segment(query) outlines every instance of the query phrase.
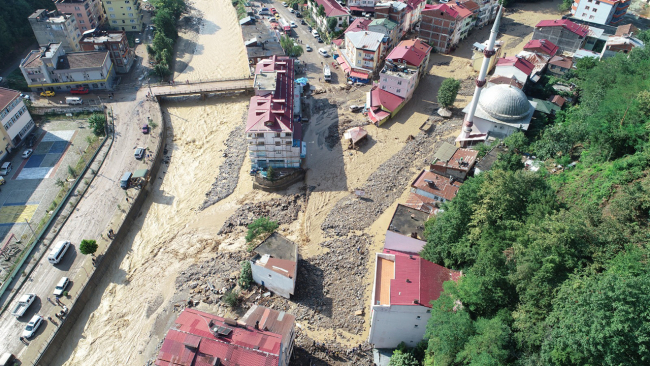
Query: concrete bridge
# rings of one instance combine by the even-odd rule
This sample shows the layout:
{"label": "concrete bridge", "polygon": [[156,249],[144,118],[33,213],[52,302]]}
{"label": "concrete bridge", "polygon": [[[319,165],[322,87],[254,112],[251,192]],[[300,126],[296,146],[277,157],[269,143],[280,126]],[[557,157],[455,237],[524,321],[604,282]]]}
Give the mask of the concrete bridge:
{"label": "concrete bridge", "polygon": [[167,84],[150,86],[151,93],[157,100],[161,97],[170,97],[190,95],[201,95],[203,99],[209,94],[236,92],[244,92],[253,90],[253,78],[242,78],[240,79],[233,79],[202,81],[198,81],[176,82],[172,84]]}

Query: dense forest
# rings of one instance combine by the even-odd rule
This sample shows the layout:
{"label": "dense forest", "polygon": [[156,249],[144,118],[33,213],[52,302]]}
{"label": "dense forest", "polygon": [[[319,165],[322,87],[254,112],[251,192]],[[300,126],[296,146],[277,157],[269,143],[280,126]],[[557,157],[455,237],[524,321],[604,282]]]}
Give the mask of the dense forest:
{"label": "dense forest", "polygon": [[[504,141],[510,152],[501,155],[492,170],[467,180],[454,200],[444,206],[444,211],[426,224],[427,243],[420,255],[433,262],[464,272],[459,282],[446,282],[442,296],[432,303],[431,317],[427,327],[426,351],[422,363],[428,365],[650,365],[650,270],[647,264],[650,234],[650,179],[647,175],[650,168],[650,48],[638,49],[601,61],[590,59],[581,61],[576,69],[565,76],[564,82],[576,84],[575,104],[565,109],[532,136],[516,133]],[[537,172],[523,170],[519,153],[530,153],[544,160],[546,165]],[[401,349],[393,365],[415,365],[421,362],[406,361]],[[553,172],[551,168],[560,163],[578,162],[574,168]],[[648,44],[650,36],[647,32],[638,36]]]}
{"label": "dense forest", "polygon": [[15,52],[21,51],[21,48],[35,41],[32,29],[28,21],[28,17],[37,9],[47,9],[51,10],[56,9],[52,0],[2,0],[0,3],[0,49],[3,50],[0,54],[0,68],[3,68],[12,58],[16,56]]}

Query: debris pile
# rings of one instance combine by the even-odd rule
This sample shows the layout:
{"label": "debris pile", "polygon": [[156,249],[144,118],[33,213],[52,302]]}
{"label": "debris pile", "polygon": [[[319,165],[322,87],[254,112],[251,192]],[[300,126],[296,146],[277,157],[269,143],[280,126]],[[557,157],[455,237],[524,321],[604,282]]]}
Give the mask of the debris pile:
{"label": "debris pile", "polygon": [[298,218],[298,214],[302,209],[305,198],[305,194],[297,194],[293,195],[289,195],[279,198],[266,201],[252,202],[247,202],[236,210],[234,214],[229,217],[223,225],[218,233],[219,235],[233,232],[236,227],[246,227],[255,220],[260,217],[267,217],[269,220],[274,221],[281,225],[290,223],[294,221]]}

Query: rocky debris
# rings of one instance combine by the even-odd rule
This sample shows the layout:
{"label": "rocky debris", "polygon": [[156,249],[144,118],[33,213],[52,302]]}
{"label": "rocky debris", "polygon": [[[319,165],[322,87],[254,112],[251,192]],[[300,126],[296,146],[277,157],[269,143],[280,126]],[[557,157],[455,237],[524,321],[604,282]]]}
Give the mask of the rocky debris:
{"label": "rocky debris", "polygon": [[236,286],[236,282],[241,266],[240,262],[247,258],[243,252],[239,253],[235,252],[224,252],[222,253],[216,253],[214,257],[201,263],[191,265],[178,276],[175,281],[175,286],[178,292],[187,292],[189,297],[188,300],[198,301],[202,301],[209,304],[219,302],[223,294]]}
{"label": "rocky debris", "polygon": [[[320,227],[329,236],[343,236],[354,230],[363,230],[372,224],[384,210],[394,202],[404,191],[408,186],[415,171],[412,166],[414,161],[422,161],[423,165],[430,160],[429,156],[435,151],[434,142],[441,140],[442,136],[447,135],[456,130],[462,123],[462,119],[454,118],[440,123],[434,126],[435,130],[430,135],[421,133],[409,140],[403,148],[380,166],[376,171],[372,173],[364,185],[358,189],[365,191],[365,197],[358,198],[351,194],[341,199],[329,213]],[[454,138],[450,137],[448,141],[452,142]]]}
{"label": "rocky debris", "polygon": [[305,200],[305,193],[301,194],[289,195],[267,201],[252,202],[248,202],[238,208],[234,214],[229,217],[223,225],[218,233],[219,235],[233,232],[236,227],[241,226],[247,226],[259,217],[267,217],[272,221],[276,221],[279,225],[291,223],[296,220]]}
{"label": "rocky debris", "polygon": [[229,196],[235,189],[237,185],[241,168],[247,153],[247,147],[244,129],[245,123],[242,123],[231,132],[225,142],[226,148],[223,155],[226,158],[219,168],[219,173],[214,182],[211,188],[206,194],[206,199],[200,207],[200,210],[207,208],[225,198]]}
{"label": "rocky debris", "polygon": [[336,121],[328,126],[325,138],[325,142],[328,149],[330,150],[340,142],[339,131],[339,124],[337,119]]}
{"label": "rocky debris", "polygon": [[295,343],[291,361],[291,364],[300,365],[310,365],[314,366],[327,365],[344,365],[367,366],[374,365],[373,360],[372,347],[365,342],[351,347],[343,345],[335,339],[329,340],[326,342],[316,342],[298,329],[296,333]]}
{"label": "rocky debris", "polygon": [[472,96],[474,92],[476,86],[474,77],[471,76],[461,81],[461,85],[459,91],[458,90],[458,95],[465,96]]}

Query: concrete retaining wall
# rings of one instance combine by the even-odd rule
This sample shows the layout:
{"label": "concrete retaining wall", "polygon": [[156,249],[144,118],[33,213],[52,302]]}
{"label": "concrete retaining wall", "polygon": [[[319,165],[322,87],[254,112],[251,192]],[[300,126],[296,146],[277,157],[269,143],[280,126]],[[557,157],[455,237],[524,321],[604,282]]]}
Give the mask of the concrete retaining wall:
{"label": "concrete retaining wall", "polygon": [[[88,302],[92,297],[97,286],[104,276],[118,253],[118,247],[130,229],[130,224],[134,222],[145,200],[153,188],[162,160],[166,129],[164,119],[160,123],[161,131],[158,145],[156,149],[154,162],[151,168],[149,183],[142,189],[138,191],[137,197],[134,198],[129,210],[123,218],[122,225],[116,230],[114,239],[109,243],[104,254],[98,260],[95,267],[95,271],[92,273],[85,286],[79,293],[75,302],[71,305],[69,314],[59,327],[57,332],[53,338],[35,363],[35,365],[44,366],[49,365],[63,345],[72,328],[73,328]],[[162,118],[162,110],[160,114]]]}
{"label": "concrete retaining wall", "polygon": [[102,105],[87,105],[85,106],[77,106],[73,107],[61,106],[33,107],[31,113],[37,115],[43,115],[48,113],[53,114],[77,113],[96,112],[102,112]]}

